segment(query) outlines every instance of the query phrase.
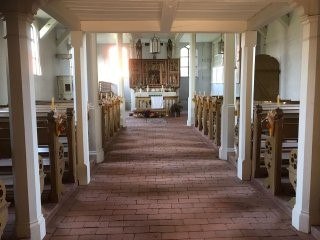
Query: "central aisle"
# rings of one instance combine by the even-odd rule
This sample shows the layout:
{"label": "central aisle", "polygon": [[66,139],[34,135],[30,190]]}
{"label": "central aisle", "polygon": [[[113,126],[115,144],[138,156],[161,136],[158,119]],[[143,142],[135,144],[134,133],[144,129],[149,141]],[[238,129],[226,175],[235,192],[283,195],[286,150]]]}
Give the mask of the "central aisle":
{"label": "central aisle", "polygon": [[48,235],[45,239],[82,239],[144,239],[148,240],[159,239],[286,239],[308,239],[306,235],[299,234],[290,227],[290,218],[286,215],[258,190],[249,183],[243,183],[236,178],[236,171],[228,162],[217,160],[216,153],[200,134],[185,125],[186,118],[167,119],[142,119],[128,118],[127,123],[128,127],[120,133],[108,151],[106,161],[98,166],[92,175],[92,182],[87,186],[81,187],[59,212],[48,228]]}

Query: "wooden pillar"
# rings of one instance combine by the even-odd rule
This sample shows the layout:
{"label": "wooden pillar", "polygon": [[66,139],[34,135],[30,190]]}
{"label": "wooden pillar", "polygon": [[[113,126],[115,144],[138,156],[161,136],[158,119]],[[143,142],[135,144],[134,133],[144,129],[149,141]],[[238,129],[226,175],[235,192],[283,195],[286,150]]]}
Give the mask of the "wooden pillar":
{"label": "wooden pillar", "polygon": [[[36,120],[35,97],[34,77],[33,77],[30,34],[31,32],[32,14],[13,12],[4,12],[7,28],[7,38],[9,69],[9,94],[11,139],[14,180],[15,208],[16,215],[15,220],[15,234],[19,238],[43,239],[46,233],[45,220],[41,212],[41,198],[39,172],[38,152],[37,150],[38,146]],[[0,12],[3,3],[0,3]],[[9,5],[12,3],[5,2]]]}
{"label": "wooden pillar", "polygon": [[234,104],[234,81],[235,73],[234,75],[235,59],[235,33],[226,33],[224,39],[225,37],[224,44],[225,44],[224,49],[225,49],[224,54],[224,81],[223,104],[221,110],[221,146],[219,149],[219,159],[227,160],[227,154],[234,151],[234,130],[235,122],[234,113],[235,109]]}
{"label": "wooden pillar", "polygon": [[88,99],[93,108],[89,113],[89,145],[90,155],[93,155],[97,163],[100,163],[104,161],[104,153],[102,145],[102,127],[101,116],[102,108],[99,104],[98,87],[98,78],[97,55],[97,41],[95,33],[87,33],[87,42],[88,64]]}
{"label": "wooden pillar", "polygon": [[90,181],[90,169],[89,154],[88,131],[88,108],[87,83],[87,76],[86,51],[86,47],[85,36],[82,31],[71,31],[71,45],[73,46],[74,62],[74,72],[76,95],[75,103],[76,105],[76,115],[77,123],[76,121],[77,131],[76,137],[77,139],[77,174],[79,185],[87,185]]}
{"label": "wooden pillar", "polygon": [[118,57],[120,71],[119,82],[118,95],[124,99],[120,105],[120,126],[124,127],[126,126],[125,119],[125,97],[124,84],[124,80],[123,65],[124,67],[123,60],[123,56],[122,52],[123,44],[123,33],[118,33],[117,36]]}
{"label": "wooden pillar", "polygon": [[251,176],[251,123],[253,98],[254,80],[255,53],[257,37],[257,31],[249,31],[242,34],[242,42],[241,40],[242,47],[241,76],[240,103],[240,112],[239,135],[239,154],[238,161],[237,176],[242,180],[250,180]]}
{"label": "wooden pillar", "polygon": [[190,50],[189,59],[190,59],[189,78],[189,88],[188,107],[188,117],[187,124],[188,126],[192,126],[192,123],[193,125],[195,120],[194,117],[194,102],[192,101],[195,89],[195,71],[196,51],[196,34],[194,33],[191,34]]}
{"label": "wooden pillar", "polygon": [[320,178],[320,115],[320,110],[319,106],[320,98],[320,88],[320,15],[305,17],[303,22],[302,49],[302,61],[300,92],[299,132],[298,151],[296,199],[296,203],[292,212],[292,223],[295,228],[304,232],[310,232],[310,225],[320,225],[320,190],[319,186]]}

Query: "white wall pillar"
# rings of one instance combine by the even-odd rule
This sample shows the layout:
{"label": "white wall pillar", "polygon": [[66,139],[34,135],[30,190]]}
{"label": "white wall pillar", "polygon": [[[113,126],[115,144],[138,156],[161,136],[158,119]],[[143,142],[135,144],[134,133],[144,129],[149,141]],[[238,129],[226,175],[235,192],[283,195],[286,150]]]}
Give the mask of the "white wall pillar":
{"label": "white wall pillar", "polygon": [[248,31],[242,34],[242,39],[241,44],[242,50],[241,73],[240,101],[240,112],[239,135],[239,156],[238,161],[237,176],[242,180],[250,180],[251,176],[251,123],[253,104],[254,75],[255,65],[255,50],[257,39],[257,31]]}
{"label": "white wall pillar", "polygon": [[15,207],[16,214],[15,231],[18,238],[43,239],[46,233],[45,222],[41,210],[41,198],[39,173],[38,150],[35,101],[35,93],[31,49],[30,32],[33,16],[15,12],[5,14],[7,29],[8,58],[9,64],[9,82],[10,125],[14,181]]}
{"label": "white wall pillar", "polygon": [[219,150],[219,158],[227,161],[227,156],[229,152],[234,152],[234,137],[235,117],[234,113],[235,109],[234,102],[234,93],[235,61],[235,33],[226,33],[224,36],[224,86],[223,103],[221,111],[221,146]]}
{"label": "white wall pillar", "polygon": [[90,181],[90,169],[89,154],[88,131],[88,98],[87,91],[88,93],[87,82],[87,74],[86,51],[86,43],[85,34],[81,31],[71,31],[71,44],[73,48],[74,58],[74,65],[75,91],[76,99],[75,97],[76,115],[77,123],[76,121],[77,132],[76,136],[77,152],[77,173],[79,185],[87,185]]}
{"label": "white wall pillar", "polygon": [[87,55],[88,59],[87,63],[88,67],[88,97],[89,103],[92,108],[89,112],[89,146],[90,154],[95,158],[97,163],[100,163],[104,161],[104,153],[102,145],[101,106],[99,105],[98,88],[98,82],[97,47],[97,42],[95,33],[87,33]]}
{"label": "white wall pillar", "polygon": [[298,155],[297,176],[296,203],[292,212],[292,223],[295,228],[304,232],[310,232],[310,225],[320,225],[320,189],[319,185],[320,181],[320,112],[319,104],[320,100],[320,50],[320,16],[313,16],[305,17],[303,24],[302,62],[300,92],[299,132]]}
{"label": "white wall pillar", "polygon": [[8,63],[7,56],[8,58],[7,49],[7,39],[5,38],[6,34],[6,25],[4,20],[0,20],[0,73],[1,71],[0,80],[0,105],[7,105],[8,103],[8,88],[7,83],[8,79],[7,74],[7,69]]}
{"label": "white wall pillar", "polygon": [[125,121],[125,99],[124,82],[123,63],[123,56],[122,52],[123,40],[123,33],[118,33],[117,36],[118,57],[120,71],[119,72],[119,82],[118,95],[123,98],[123,100],[120,106],[120,124],[123,128],[124,127],[126,126]]}
{"label": "white wall pillar", "polygon": [[189,70],[189,87],[188,106],[188,113],[187,126],[192,126],[193,123],[194,125],[194,102],[192,101],[195,89],[195,70],[196,50],[196,33],[192,33],[191,35],[190,50],[189,55],[190,59],[189,61],[190,65]]}

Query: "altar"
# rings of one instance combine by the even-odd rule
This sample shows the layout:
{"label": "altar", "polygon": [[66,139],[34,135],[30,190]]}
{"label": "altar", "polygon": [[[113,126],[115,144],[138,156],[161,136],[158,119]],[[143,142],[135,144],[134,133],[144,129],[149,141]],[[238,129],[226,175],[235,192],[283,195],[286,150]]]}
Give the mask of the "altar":
{"label": "altar", "polygon": [[139,91],[134,93],[134,100],[133,109],[139,112],[142,111],[151,110],[167,116],[169,115],[170,109],[173,104],[178,103],[178,97],[176,92],[165,92],[157,91],[145,92],[147,91],[142,92]]}

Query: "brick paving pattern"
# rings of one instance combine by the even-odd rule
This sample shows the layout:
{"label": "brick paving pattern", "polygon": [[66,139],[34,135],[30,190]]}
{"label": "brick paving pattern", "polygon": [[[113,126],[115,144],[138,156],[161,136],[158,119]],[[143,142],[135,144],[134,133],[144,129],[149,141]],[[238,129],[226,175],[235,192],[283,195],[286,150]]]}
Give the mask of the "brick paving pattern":
{"label": "brick paving pattern", "polygon": [[119,134],[108,151],[106,161],[98,166],[92,175],[91,183],[87,186],[80,187],[74,195],[58,213],[48,226],[46,239],[57,240],[86,240],[115,239],[119,240],[196,239],[241,239],[262,240],[266,239],[285,240],[312,239],[309,235],[299,233],[291,227],[290,217],[285,214],[267,197],[248,182],[242,182],[237,179],[234,167],[230,163],[216,159],[217,154],[202,136],[193,129],[185,126],[186,118],[167,119],[141,119],[127,118],[128,127]]}

